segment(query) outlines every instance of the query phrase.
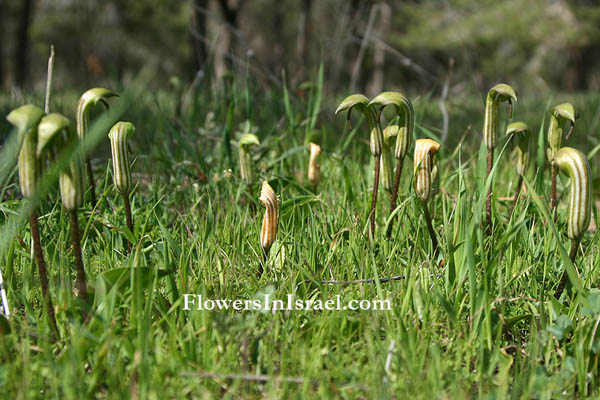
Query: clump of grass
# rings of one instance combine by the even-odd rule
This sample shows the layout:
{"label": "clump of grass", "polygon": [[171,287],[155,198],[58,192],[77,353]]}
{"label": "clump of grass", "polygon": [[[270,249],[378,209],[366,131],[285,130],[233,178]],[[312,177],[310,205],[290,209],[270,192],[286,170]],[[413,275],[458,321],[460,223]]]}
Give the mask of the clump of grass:
{"label": "clump of grass", "polygon": [[321,146],[315,143],[311,142],[308,145],[310,156],[309,155],[308,176],[309,182],[312,184],[315,192],[316,193],[319,184],[321,180],[321,167],[318,161],[318,157],[321,152]]}
{"label": "clump of grass", "polygon": [[[497,145],[497,134],[499,122],[499,111],[500,103],[507,101],[509,104],[509,118],[512,118],[512,101],[517,102],[517,93],[512,87],[506,84],[497,84],[490,89],[487,95],[486,100],[483,131],[484,141],[488,150],[487,167],[487,176],[489,177],[493,166],[494,150]],[[493,185],[490,185],[486,201],[487,230],[488,234],[492,234],[492,212],[491,207],[492,189]]]}
{"label": "clump of grass", "polygon": [[431,216],[427,203],[429,199],[434,192],[435,188],[434,181],[440,173],[436,171],[436,176],[433,177],[434,157],[440,146],[439,142],[429,139],[420,139],[415,142],[414,161],[415,187],[415,191],[421,203],[428,230],[431,238],[434,253],[437,253],[438,245],[438,241],[433,226]]}
{"label": "clump of grass", "polygon": [[[108,134],[110,140],[111,146],[114,185],[122,196],[125,210],[126,220],[127,227],[132,235],[134,232],[134,227],[129,197],[132,185],[130,168],[128,138],[135,133],[135,126],[130,122],[121,122],[116,123],[111,129]],[[133,243],[128,241],[129,251]]]}
{"label": "clump of grass", "polygon": [[368,98],[361,94],[355,94],[348,97],[342,101],[336,110],[335,114],[347,110],[347,120],[350,125],[350,118],[352,109],[356,108],[365,116],[370,134],[370,150],[375,160],[374,165],[374,175],[370,214],[369,213],[370,223],[370,232],[371,238],[374,238],[375,230],[375,218],[380,170],[380,162],[383,146],[383,133],[379,121],[379,116],[374,105],[370,103]]}
{"label": "clump of grass", "polygon": [[571,135],[574,129],[575,121],[578,116],[572,104],[570,103],[564,103],[554,106],[550,111],[551,116],[548,131],[548,141],[549,147],[547,150],[548,159],[551,164],[551,211],[556,219],[557,195],[556,181],[559,167],[553,163],[554,157],[563,145],[563,135],[565,126],[567,122],[571,123],[569,131],[564,139],[565,143]]}
{"label": "clump of grass", "polygon": [[265,207],[265,212],[260,233],[260,243],[262,250],[262,261],[259,267],[259,275],[262,275],[268,258],[269,251],[275,240],[278,228],[278,200],[275,192],[267,181],[263,181],[261,192],[259,199]]}
{"label": "clump of grass", "polygon": [[[18,140],[21,145],[18,157],[19,183],[21,191],[24,197],[31,201],[35,197],[38,184],[42,174],[43,152],[50,139],[39,132],[39,125],[44,115],[44,111],[33,105],[28,104],[15,109],[8,114],[7,120],[17,128]],[[29,213],[29,222],[36,261],[40,278],[40,284],[48,318],[54,341],[59,335],[54,309],[49,290],[49,284],[45,260],[43,254],[39,230],[37,214],[37,207],[32,206]]]}
{"label": "clump of grass", "polygon": [[[85,192],[83,158],[74,153],[70,158],[67,166],[60,171],[59,178],[59,185],[62,203],[69,215],[72,246],[76,272],[77,294],[80,299],[87,304],[89,300],[86,278],[81,248],[81,237],[78,219],[78,209],[82,206]],[[40,121],[39,128],[40,134],[52,141],[54,145],[59,151],[73,147],[79,140],[69,119],[59,113],[50,113]],[[84,319],[88,312],[83,311]]]}
{"label": "clump of grass", "polygon": [[[381,113],[386,106],[390,105],[394,107],[398,118],[398,128],[395,132],[395,135],[391,135],[395,131],[389,131],[390,137],[396,136],[396,140],[393,153],[397,161],[393,187],[391,190],[391,213],[395,210],[398,196],[399,184],[401,178],[403,162],[410,146],[410,138],[412,137],[414,128],[414,110],[411,102],[407,97],[400,93],[396,92],[382,92],[371,101],[369,105],[374,105],[380,107],[378,113],[378,122]],[[388,239],[391,237],[392,230],[395,218],[390,221],[386,235]]]}
{"label": "clump of grass", "polygon": [[[82,94],[77,105],[76,115],[77,133],[81,140],[84,138],[88,132],[90,123],[90,113],[94,106],[100,102],[107,108],[109,108],[108,99],[118,95],[107,88],[94,88],[88,90]],[[95,181],[89,156],[86,156],[85,160],[88,179],[88,183],[90,187],[92,206],[96,205]]]}
{"label": "clump of grass", "polygon": [[[590,170],[587,158],[582,152],[576,149],[568,147],[563,147],[554,154],[552,163],[570,178],[570,191],[568,221],[568,236],[571,241],[570,260],[574,262],[579,244],[583,236],[587,230],[591,221],[592,205],[590,181]],[[556,299],[560,298],[566,284],[568,276],[565,269],[554,295]]]}
{"label": "clump of grass", "polygon": [[511,218],[519,198],[523,181],[524,175],[527,169],[530,153],[530,148],[531,144],[529,127],[524,122],[515,122],[508,125],[506,134],[509,135],[516,147],[516,165],[518,176],[518,180],[513,202],[509,214],[509,219]]}

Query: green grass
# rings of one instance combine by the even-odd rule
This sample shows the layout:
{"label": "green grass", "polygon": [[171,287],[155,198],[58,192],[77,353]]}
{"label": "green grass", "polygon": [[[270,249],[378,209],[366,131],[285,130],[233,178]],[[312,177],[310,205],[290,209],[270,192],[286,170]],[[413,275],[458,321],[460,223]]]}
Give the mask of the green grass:
{"label": "green grass", "polygon": [[[204,89],[177,120],[172,118],[174,101],[170,93],[142,93],[138,100],[106,117],[130,120],[138,126],[132,147],[137,159],[132,171],[136,186],[132,199],[137,246],[127,255],[123,204],[111,181],[106,138],[94,152],[100,202],[95,212],[87,205],[80,214],[84,260],[94,297],[90,322],[81,324],[79,303],[73,293],[74,273],[67,214],[61,209],[58,193],[52,185],[40,203],[40,226],[61,339],[51,344],[49,325],[44,316],[36,266],[30,255],[29,229],[22,219],[14,234],[0,238],[0,261],[13,314],[9,333],[0,334],[0,393],[11,398],[212,398],[289,398],[318,397],[367,398],[562,398],[599,396],[600,293],[596,291],[600,261],[597,233],[585,235],[576,264],[584,290],[572,289],[560,304],[551,295],[568,261],[560,254],[568,244],[565,221],[567,180],[558,181],[562,198],[556,230],[547,212],[547,200],[533,197],[549,193],[549,174],[540,175],[534,151],[528,177],[528,198],[518,204],[511,222],[506,223],[510,202],[494,201],[494,236],[488,239],[484,234],[485,152],[479,150],[483,105],[460,109],[450,131],[452,144],[440,150],[441,191],[430,203],[440,241],[440,256],[432,260],[431,243],[408,172],[403,177],[392,241],[384,239],[390,199],[383,190],[379,197],[376,240],[369,242],[366,229],[372,169],[365,126],[354,122],[354,136],[344,128],[344,118],[333,119],[332,100],[315,98],[303,101],[286,92],[248,94],[235,88],[235,95]],[[249,197],[237,171],[235,147],[230,161],[223,137],[238,138],[237,125],[249,116],[261,140],[256,162],[260,179],[268,179],[281,199],[279,232],[266,273],[259,279],[259,233],[263,210],[258,205],[259,181]],[[392,311],[301,311],[289,312],[183,311],[183,293],[196,293],[212,299],[253,299],[265,292],[283,300],[289,292],[301,299],[391,299]],[[22,203],[13,170],[0,203],[2,233],[17,221]],[[497,158],[494,197],[512,196],[517,177],[508,148]],[[303,146],[309,139],[323,143],[322,182],[316,195],[306,177],[308,153]],[[435,134],[435,101],[417,98],[417,138]],[[546,114],[547,98],[515,106],[515,121],[525,115],[535,134]],[[379,284],[327,285],[317,281],[330,279],[351,280],[403,274],[406,279]],[[591,152],[598,139],[577,126],[573,138],[584,152]],[[579,96],[580,107],[596,109],[598,96]],[[60,97],[54,106],[70,115],[71,102]],[[237,375],[268,375],[267,383],[243,379]],[[473,129],[461,147],[454,146],[470,123]],[[593,176],[599,176],[598,155],[590,157]],[[583,116],[581,126],[592,126],[594,113]],[[229,109],[237,123],[224,124]],[[206,123],[207,112],[214,112],[214,123]],[[408,159],[403,171],[412,171],[412,159]]]}

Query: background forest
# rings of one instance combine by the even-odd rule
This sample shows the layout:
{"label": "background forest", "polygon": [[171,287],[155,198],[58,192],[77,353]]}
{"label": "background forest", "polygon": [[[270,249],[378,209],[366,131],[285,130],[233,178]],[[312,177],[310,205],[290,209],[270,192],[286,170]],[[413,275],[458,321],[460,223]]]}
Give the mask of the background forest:
{"label": "background forest", "polygon": [[49,45],[54,44],[59,56],[56,68],[56,89],[85,87],[108,79],[126,81],[148,65],[157,66],[160,78],[152,83],[166,88],[172,75],[188,83],[201,71],[204,79],[219,79],[227,72],[244,73],[248,64],[251,74],[263,84],[279,85],[283,68],[292,82],[298,84],[308,79],[321,60],[326,66],[325,88],[330,94],[348,90],[348,86],[371,95],[390,85],[414,93],[428,91],[439,94],[449,71],[449,59],[455,59],[449,97],[464,93],[484,93],[493,82],[509,80],[524,92],[573,91],[598,90],[600,83],[597,66],[600,59],[600,4],[591,0],[514,0],[500,1],[484,0],[424,1],[306,0],[279,1],[275,0],[137,0],[0,0],[0,33],[4,39],[0,47],[0,82],[4,90],[43,88]]}

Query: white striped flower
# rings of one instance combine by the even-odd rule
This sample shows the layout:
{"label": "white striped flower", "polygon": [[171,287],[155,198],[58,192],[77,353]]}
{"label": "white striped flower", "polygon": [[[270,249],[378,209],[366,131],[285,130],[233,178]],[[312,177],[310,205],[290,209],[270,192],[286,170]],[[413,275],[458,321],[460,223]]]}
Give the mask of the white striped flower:
{"label": "white striped flower", "polygon": [[497,84],[489,90],[486,100],[483,132],[485,144],[488,150],[493,150],[497,144],[497,136],[499,117],[498,118],[500,102],[509,101],[509,117],[512,117],[512,101],[517,102],[517,93],[512,87],[506,84]]}
{"label": "white striped flower", "polygon": [[[78,155],[71,155],[69,162],[67,167],[60,171],[59,178],[59,184],[62,202],[66,209],[72,211],[80,207],[83,203],[83,198],[85,190],[83,176],[83,160]],[[44,137],[48,141],[55,140],[58,144],[59,148],[64,148],[79,140],[74,131],[70,120],[61,114],[55,113],[51,113],[42,118],[38,127],[40,137]]]}
{"label": "white striped flower", "polygon": [[[99,102],[108,108],[108,104],[107,99],[118,95],[108,89],[100,88],[95,88],[87,91],[80,97],[77,107],[76,114],[77,135],[82,139],[87,135],[90,123],[90,113],[93,107]],[[96,205],[95,182],[89,156],[85,160],[89,187],[90,185],[91,199],[92,203]]]}
{"label": "white striped flower", "polygon": [[554,106],[550,111],[551,116],[548,129],[548,141],[549,147],[547,151],[548,160],[552,162],[555,154],[562,147],[563,141],[564,126],[567,121],[571,122],[570,132],[565,136],[568,137],[574,128],[575,120],[578,116],[572,104],[570,103],[564,103]]}
{"label": "white striped flower", "polygon": [[370,221],[370,230],[371,238],[374,238],[375,228],[375,224],[377,197],[379,183],[380,167],[380,160],[383,149],[383,134],[379,120],[379,115],[376,109],[376,105],[370,103],[368,98],[361,94],[355,94],[348,97],[342,101],[336,110],[336,114],[347,109],[347,120],[350,125],[350,117],[352,109],[357,108],[365,116],[370,134],[370,149],[371,153],[375,159],[374,166],[373,188],[371,202],[371,207],[369,215]]}
{"label": "white striped flower", "polygon": [[415,190],[418,196],[423,202],[427,201],[431,194],[433,189],[433,183],[432,170],[434,166],[434,156],[440,147],[439,143],[430,139],[418,139],[415,143],[414,160]]}
{"label": "white striped flower", "polygon": [[252,158],[251,147],[254,145],[259,145],[260,143],[259,139],[254,134],[250,133],[245,133],[240,139],[238,146],[238,151],[240,167],[240,174],[242,179],[246,185],[251,185],[254,181],[254,168]]}
{"label": "white striped flower", "polygon": [[278,199],[273,189],[267,181],[263,181],[261,192],[259,199],[266,208],[262,224],[260,235],[260,244],[265,255],[268,253],[276,237],[278,226]]}
{"label": "white striped flower", "polygon": [[524,175],[528,165],[530,152],[530,131],[528,125],[522,122],[515,122],[508,125],[506,133],[508,135],[512,135],[512,139],[516,146],[517,162],[516,167],[519,175]]}
{"label": "white striped flower", "polygon": [[[396,204],[404,159],[408,151],[414,127],[414,110],[411,101],[401,93],[388,91],[380,93],[368,105],[378,107],[377,116],[379,122],[379,118],[385,107],[390,105],[394,107],[397,115],[397,128],[394,135],[396,138],[393,154],[397,161],[395,175],[392,161],[384,148],[382,159],[382,183],[385,189],[390,192],[391,206],[391,213],[396,208]],[[389,240],[391,236],[395,217],[390,221],[386,235]],[[386,136],[384,131],[384,142],[393,135]],[[392,145],[391,141],[385,144],[391,149]]]}
{"label": "white striped flower", "polygon": [[19,180],[21,191],[24,197],[31,198],[41,175],[41,163],[38,154],[38,125],[40,121],[45,114],[43,110],[33,105],[29,104],[17,108],[10,112],[6,118],[13,125],[17,128],[18,140],[21,146],[19,151],[18,160]]}
{"label": "white striped flower", "polygon": [[396,140],[394,148],[394,157],[397,159],[403,159],[407,153],[410,145],[410,139],[413,133],[414,125],[414,110],[411,101],[401,93],[387,91],[389,92],[383,92],[376,96],[369,104],[369,106],[380,106],[379,113],[387,106],[389,105],[393,106],[399,118],[399,122],[398,125],[405,129],[402,131],[397,131]]}
{"label": "white striped flower", "polygon": [[563,147],[554,154],[553,162],[561,171],[569,176],[571,182],[570,187],[568,226],[568,235],[571,240],[579,240],[587,230],[590,223],[592,210],[591,205],[590,168],[586,156],[580,151],[576,149],[568,147]]}
{"label": "white striped flower", "polygon": [[321,146],[315,143],[311,142],[307,145],[310,153],[308,171],[308,177],[309,181],[312,185],[316,187],[320,183],[321,177],[321,170],[320,165],[318,161],[318,157],[321,152]]}
{"label": "white striped flower", "polygon": [[365,96],[361,94],[355,94],[347,97],[341,102],[335,112],[337,114],[342,111],[347,111],[347,119],[349,124],[350,122],[351,111],[355,108],[365,116],[370,134],[370,147],[371,153],[375,158],[381,155],[383,144],[383,133],[377,117],[375,106],[370,104],[369,99]]}
{"label": "white striped flower", "polygon": [[79,100],[76,112],[77,133],[81,139],[86,135],[89,129],[90,119],[90,113],[94,106],[100,102],[108,109],[108,104],[107,99],[111,97],[117,96],[117,94],[105,88],[92,88],[83,93]]}
{"label": "white striped flower", "polygon": [[132,184],[131,179],[128,140],[135,132],[135,126],[130,122],[124,122],[120,121],[115,124],[108,133],[111,145],[113,172],[113,178],[115,186],[120,193],[124,194],[128,194],[131,189]]}

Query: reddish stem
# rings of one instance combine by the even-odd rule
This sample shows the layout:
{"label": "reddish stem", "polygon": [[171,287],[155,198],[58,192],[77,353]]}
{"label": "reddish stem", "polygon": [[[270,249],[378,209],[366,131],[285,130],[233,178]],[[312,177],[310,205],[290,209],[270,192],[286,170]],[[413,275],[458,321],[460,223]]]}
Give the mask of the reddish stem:
{"label": "reddish stem", "polygon": [[[396,168],[395,181],[394,186],[391,197],[391,211],[389,212],[394,212],[396,206],[398,194],[400,178],[401,178],[403,163],[403,158],[398,159]],[[396,216],[390,221],[386,235],[389,240],[391,237],[392,230]]]}
{"label": "reddish stem", "polygon": [[[86,276],[83,263],[80,241],[80,234],[77,214],[77,210],[69,210],[70,224],[71,235],[77,278],[78,295],[85,303],[89,302],[86,280]],[[87,314],[84,310],[83,315],[86,319]]]}
{"label": "reddish stem", "polygon": [[379,184],[380,166],[380,161],[381,155],[375,156],[374,177],[373,190],[372,194],[371,209],[370,216],[371,238],[374,238],[375,232],[375,219],[378,188]]}
{"label": "reddish stem", "polygon": [[52,333],[52,341],[55,342],[59,335],[53,304],[49,292],[49,284],[45,262],[42,250],[37,217],[36,210],[32,210],[29,216],[30,225],[35,257],[37,262],[40,279],[41,288]]}

